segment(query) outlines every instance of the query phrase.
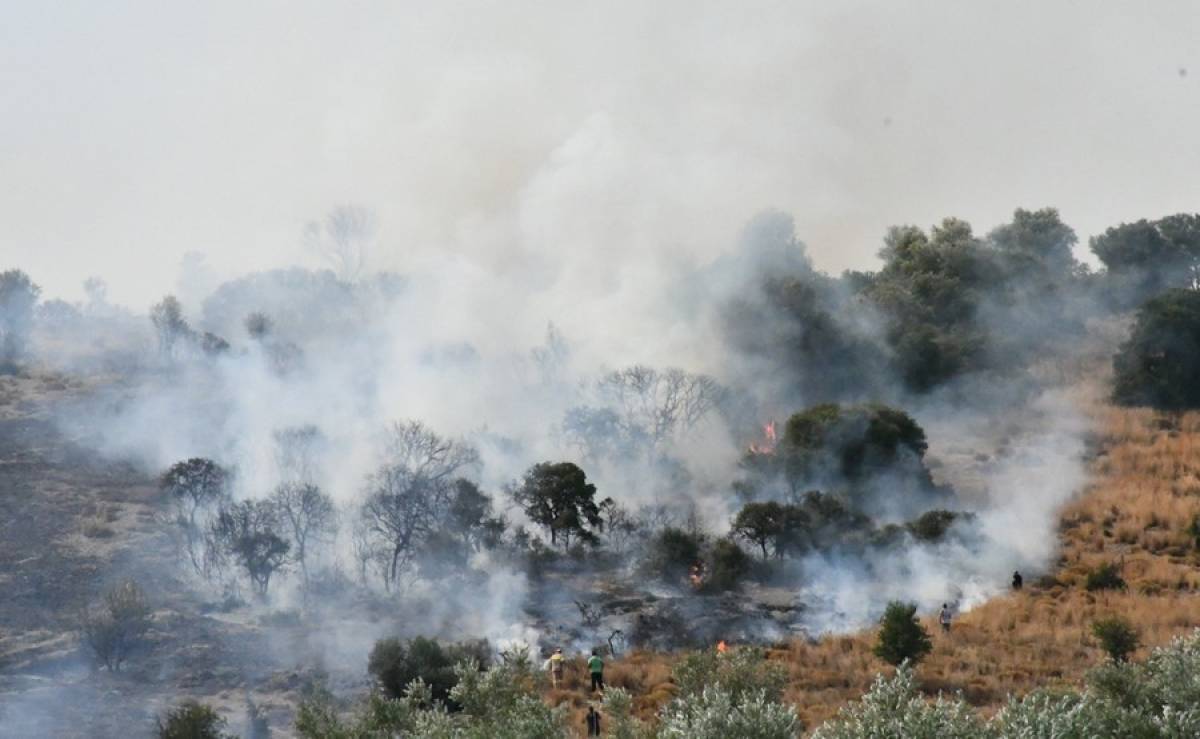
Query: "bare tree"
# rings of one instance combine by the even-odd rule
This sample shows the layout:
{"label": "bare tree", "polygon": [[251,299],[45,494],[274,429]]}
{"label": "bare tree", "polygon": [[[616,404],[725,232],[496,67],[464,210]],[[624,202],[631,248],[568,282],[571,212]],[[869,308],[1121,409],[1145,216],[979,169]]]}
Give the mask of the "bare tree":
{"label": "bare tree", "polygon": [[659,445],[677,431],[685,433],[693,428],[719,402],[724,390],[714,379],[706,375],[689,373],[675,368],[659,371],[643,365],[637,365],[610,373],[599,381],[600,394],[615,404],[621,413],[623,423],[627,426],[643,429],[654,445]]}
{"label": "bare tree", "polygon": [[100,606],[84,609],[80,616],[80,629],[83,642],[89,646],[99,661],[110,671],[117,671],[130,654],[142,644],[145,632],[149,629],[151,612],[141,588],[130,579],[107,591]]}
{"label": "bare tree", "polygon": [[340,205],[329,212],[323,222],[311,222],[306,227],[304,237],[307,246],[326,261],[340,280],[352,282],[360,277],[366,265],[367,255],[376,234],[376,220],[373,212],[360,206],[350,205]]}
{"label": "bare tree", "polygon": [[711,377],[672,368],[662,371],[643,365],[635,365],[603,376],[595,385],[600,407],[582,405],[571,408],[564,418],[562,428],[566,441],[576,447],[589,460],[621,458],[643,454],[653,459],[668,441],[692,430],[724,397],[726,390]]}
{"label": "bare tree", "polygon": [[552,386],[562,381],[570,353],[569,345],[560,330],[552,322],[547,325],[544,343],[540,346],[533,348],[530,353],[532,360],[537,368],[540,380],[544,386]]}
{"label": "bare tree", "polygon": [[265,597],[273,574],[285,568],[289,560],[290,544],[279,535],[281,529],[278,512],[270,500],[244,501],[223,507],[218,513],[211,527],[214,539],[224,553],[235,561],[244,570],[260,597]]}
{"label": "bare tree", "polygon": [[274,456],[280,479],[286,482],[316,483],[321,463],[321,458],[326,446],[326,439],[318,427],[312,424],[278,429],[272,434],[275,445]]}
{"label": "bare tree", "polygon": [[173,522],[183,534],[186,551],[197,574],[207,575],[213,562],[205,553],[207,541],[204,528],[210,515],[229,497],[230,473],[214,461],[204,458],[191,458],[172,465],[160,479],[160,488],[173,509]]}
{"label": "bare tree", "polygon": [[418,421],[393,423],[389,431],[384,463],[368,478],[366,499],[362,505],[361,514],[368,531],[388,552],[388,565],[385,581],[389,588],[395,585],[400,574],[407,570],[422,543],[445,517],[452,499],[453,482],[461,472],[477,464],[479,455],[474,448],[457,441],[439,436]]}
{"label": "bare tree", "polygon": [[272,496],[272,501],[277,511],[283,528],[291,538],[293,557],[300,567],[304,580],[308,580],[307,559],[310,545],[329,541],[337,529],[337,515],[332,499],[313,484],[304,482],[286,482],[278,485]]}

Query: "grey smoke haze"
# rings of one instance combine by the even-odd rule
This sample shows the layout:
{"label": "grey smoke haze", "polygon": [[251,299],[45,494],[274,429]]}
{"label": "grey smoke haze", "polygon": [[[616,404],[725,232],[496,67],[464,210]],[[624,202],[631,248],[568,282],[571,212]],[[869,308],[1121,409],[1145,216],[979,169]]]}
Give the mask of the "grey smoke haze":
{"label": "grey smoke haze", "polygon": [[1200,8],[1189,2],[1006,2],[982,3],[607,3],[595,6],[531,3],[150,3],[5,3],[0,9],[0,260],[35,274],[50,296],[79,299],[84,277],[103,275],[115,301],[141,309],[174,285],[185,253],[202,251],[215,278],[313,258],[299,248],[303,224],[339,202],[365,202],[379,214],[381,244],[370,267],[412,272],[446,259],[483,279],[519,274],[537,284],[574,284],[592,301],[643,310],[627,298],[653,290],[655,268],[673,260],[706,261],[729,243],[748,216],[768,205],[793,213],[818,267],[832,271],[870,265],[885,226],[958,214],[985,231],[1020,205],[1055,204],[1084,238],[1119,220],[1185,210],[1194,207],[1200,150],[1189,142],[1200,125],[1200,87],[1180,68],[1199,68]]}

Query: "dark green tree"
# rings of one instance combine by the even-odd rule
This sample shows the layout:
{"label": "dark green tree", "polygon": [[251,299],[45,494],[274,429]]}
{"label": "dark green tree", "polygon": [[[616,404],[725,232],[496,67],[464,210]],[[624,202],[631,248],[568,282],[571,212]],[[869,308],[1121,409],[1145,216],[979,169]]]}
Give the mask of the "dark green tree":
{"label": "dark green tree", "polygon": [[490,650],[486,641],[480,641],[443,645],[435,640],[422,637],[416,637],[407,641],[395,638],[381,639],[375,643],[368,660],[368,671],[377,681],[386,694],[393,699],[402,697],[410,682],[419,678],[429,685],[435,701],[441,701],[453,709],[458,707],[449,700],[449,692],[458,682],[453,666],[464,660],[474,662],[481,671],[488,666]]}
{"label": "dark green tree", "polygon": [[226,721],[211,707],[189,700],[168,712],[165,722],[159,718],[157,735],[158,739],[236,739],[223,731]]}
{"label": "dark green tree", "polygon": [[880,256],[884,262],[883,270],[864,282],[866,296],[887,318],[887,340],[892,349],[896,367],[910,389],[920,392],[927,391],[962,373],[983,369],[988,366],[986,327],[977,320],[977,310],[985,292],[993,290],[1001,282],[1002,268],[995,252],[972,234],[970,224],[950,217],[927,233],[912,225],[889,229]]}
{"label": "dark green tree", "polygon": [[664,528],[652,537],[639,568],[646,575],[659,578],[669,582],[681,580],[688,575],[692,567],[701,562],[705,541],[703,535],[668,526]]}
{"label": "dark green tree", "polygon": [[572,462],[551,463],[545,462],[534,465],[527,471],[521,484],[511,490],[511,496],[531,520],[549,531],[552,545],[561,543],[567,549],[573,537],[588,541],[595,541],[594,529],[598,529],[602,523],[599,506],[595,500],[596,487],[587,481],[584,471]]}
{"label": "dark green tree", "polygon": [[1101,646],[1114,662],[1125,662],[1128,658],[1139,646],[1139,637],[1137,632],[1131,624],[1124,618],[1113,616],[1096,621],[1092,625],[1092,634],[1099,641]]}
{"label": "dark green tree", "polygon": [[750,573],[753,565],[750,556],[730,538],[721,538],[714,543],[710,557],[708,577],[704,583],[704,590],[722,592],[735,589]]}
{"label": "dark green tree", "polygon": [[758,503],[749,503],[739,511],[732,524],[732,533],[737,536],[759,547],[764,561],[768,556],[768,545],[776,543],[784,529],[784,506],[773,501]]}
{"label": "dark green tree", "polygon": [[932,650],[932,645],[929,635],[916,617],[916,604],[891,601],[880,620],[880,630],[877,644],[873,650],[876,655],[890,664],[898,665],[907,660],[913,663],[917,662]]}
{"label": "dark green tree", "polygon": [[1114,357],[1114,379],[1113,400],[1120,405],[1133,406],[1143,405],[1165,410],[1182,410],[1200,407],[1200,319],[1200,291],[1175,289],[1150,300],[1139,309],[1131,335]]}
{"label": "dark green tree", "polygon": [[1154,221],[1142,220],[1109,228],[1104,234],[1094,237],[1090,243],[1091,249],[1106,267],[1113,297],[1119,305],[1134,304],[1172,287],[1200,289],[1200,214],[1177,214]]}

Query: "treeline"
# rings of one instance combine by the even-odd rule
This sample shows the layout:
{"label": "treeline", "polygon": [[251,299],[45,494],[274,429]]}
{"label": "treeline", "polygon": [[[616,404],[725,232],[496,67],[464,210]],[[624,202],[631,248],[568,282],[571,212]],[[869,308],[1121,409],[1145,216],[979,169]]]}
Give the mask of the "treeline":
{"label": "treeline", "polygon": [[[809,402],[906,397],[934,392],[960,380],[1018,371],[1039,357],[1052,354],[1057,343],[1080,337],[1087,321],[1137,307],[1173,289],[1195,291],[1200,284],[1200,215],[1184,214],[1116,226],[1090,240],[1089,247],[1105,268],[1097,273],[1075,259],[1071,250],[1078,237],[1054,209],[1016,210],[1012,220],[979,238],[965,221],[949,218],[927,231],[911,225],[889,229],[879,254],[883,266],[876,272],[848,272],[835,279],[813,269],[784,214],[767,214],[749,229],[750,251],[765,263],[757,288],[734,296],[726,311],[726,332],[732,346],[771,369],[770,375],[786,378],[786,391]],[[1157,396],[1133,396],[1126,392],[1117,395],[1118,402],[1158,402]],[[1194,347],[1194,339],[1173,332],[1167,341]]]}

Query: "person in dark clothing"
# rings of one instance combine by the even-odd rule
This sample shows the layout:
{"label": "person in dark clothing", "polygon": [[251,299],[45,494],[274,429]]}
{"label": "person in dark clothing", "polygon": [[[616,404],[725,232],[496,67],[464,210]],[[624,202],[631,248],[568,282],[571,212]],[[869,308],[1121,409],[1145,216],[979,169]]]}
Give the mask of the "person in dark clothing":
{"label": "person in dark clothing", "polygon": [[1012,590],[1021,590],[1023,586],[1023,579],[1019,571],[1014,571],[1012,579]]}
{"label": "person in dark clothing", "polygon": [[601,719],[600,714],[596,711],[594,706],[589,706],[588,712],[585,718],[585,722],[587,726],[587,736],[601,736]]}

